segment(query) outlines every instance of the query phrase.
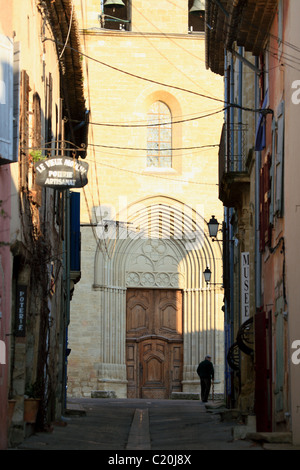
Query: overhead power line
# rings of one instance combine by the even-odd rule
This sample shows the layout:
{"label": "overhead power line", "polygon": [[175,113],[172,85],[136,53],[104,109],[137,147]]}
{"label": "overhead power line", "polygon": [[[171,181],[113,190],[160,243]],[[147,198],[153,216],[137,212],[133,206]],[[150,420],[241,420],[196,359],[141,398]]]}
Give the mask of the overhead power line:
{"label": "overhead power line", "polygon": [[[148,78],[140,76],[131,72],[129,72],[119,68],[106,63],[88,55],[68,45],[65,46],[76,52],[80,55],[90,60],[100,64],[111,69],[132,77],[162,86],[174,89],[188,93],[204,98],[219,102],[225,104],[224,100],[207,95],[191,90],[173,85],[168,84]],[[54,42],[60,45],[64,45],[61,42],[51,38],[44,38],[44,41],[49,40]]]}
{"label": "overhead power line", "polygon": [[[142,151],[148,151],[148,150],[161,152],[163,150],[161,149],[152,148],[150,149],[146,148],[128,147],[114,146],[110,145],[96,144],[90,144],[89,142],[89,146],[99,147],[104,148],[108,148],[125,150]],[[212,144],[208,145],[198,146],[185,147],[169,148],[163,149],[164,152],[167,151],[188,150],[191,150],[208,148],[219,147],[219,144]]]}

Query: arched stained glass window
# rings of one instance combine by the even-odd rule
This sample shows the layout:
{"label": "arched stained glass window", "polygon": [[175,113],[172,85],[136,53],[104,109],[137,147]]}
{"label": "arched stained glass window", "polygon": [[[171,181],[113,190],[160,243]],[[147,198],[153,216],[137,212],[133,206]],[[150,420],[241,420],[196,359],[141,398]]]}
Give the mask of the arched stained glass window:
{"label": "arched stained glass window", "polygon": [[171,120],[172,118],[170,110],[166,104],[160,101],[157,101],[151,105],[148,114],[148,124],[147,147],[147,167],[158,167],[162,168],[166,167],[168,168],[172,167],[172,127]]}

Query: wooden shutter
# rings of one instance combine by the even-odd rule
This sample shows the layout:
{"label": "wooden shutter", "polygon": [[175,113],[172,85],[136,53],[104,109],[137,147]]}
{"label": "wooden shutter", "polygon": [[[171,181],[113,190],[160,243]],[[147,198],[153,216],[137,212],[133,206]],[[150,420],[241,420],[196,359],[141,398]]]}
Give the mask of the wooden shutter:
{"label": "wooden shutter", "polygon": [[273,226],[274,220],[275,204],[274,200],[275,196],[275,158],[276,154],[277,132],[277,123],[275,119],[273,117],[272,124],[272,152],[270,162],[270,204],[269,221],[271,225],[272,226]]}
{"label": "wooden shutter", "polygon": [[264,231],[265,245],[269,246],[271,243],[271,234],[272,234],[270,222],[270,215],[271,193],[271,179],[270,174],[272,159],[270,152],[266,158],[265,166],[264,179]]}
{"label": "wooden shutter", "polygon": [[[41,147],[41,102],[40,97],[38,93],[34,93],[33,97],[32,114],[32,145],[35,149],[39,150]],[[41,186],[35,184],[35,176],[34,167],[32,167],[33,177],[33,188],[34,192],[32,194],[32,201],[40,206],[41,206],[42,202],[42,191]],[[41,153],[43,154],[43,150]]]}
{"label": "wooden shutter", "polygon": [[272,160],[271,154],[268,154],[264,163],[260,171],[260,250],[264,251],[265,247],[271,244],[272,227],[270,223],[270,216],[271,194],[271,179],[270,172],[271,168]]}
{"label": "wooden shutter", "polygon": [[21,73],[21,85],[20,108],[20,167],[20,182],[21,188],[26,188],[28,184],[28,158],[29,136],[29,90],[30,92],[29,83],[29,76],[24,69]]}
{"label": "wooden shutter", "polygon": [[284,301],[283,297],[276,300],[276,310],[275,314],[276,322],[276,362],[275,387],[274,394],[275,392],[275,400],[276,412],[282,411],[284,406],[283,404],[284,398],[284,386],[285,364],[285,358],[284,360],[285,350],[284,331],[285,331],[283,314],[284,306]]}
{"label": "wooden shutter", "polygon": [[268,358],[269,350],[268,339],[270,326],[266,316],[266,312],[261,309],[259,309],[256,314],[254,319],[255,325],[255,411],[257,419],[257,432],[270,432],[272,429],[272,422],[270,384],[270,368],[271,362]]}
{"label": "wooden shutter", "polygon": [[14,46],[14,50],[13,73],[13,113],[14,117],[13,122],[13,157],[14,161],[18,161],[19,143],[19,129],[20,107],[20,43],[15,41]]}
{"label": "wooden shutter", "polygon": [[49,76],[46,81],[46,101],[45,106],[46,112],[45,129],[46,143],[47,147],[51,148],[52,136],[52,109],[53,99],[52,94],[53,82],[51,73],[49,73]]}

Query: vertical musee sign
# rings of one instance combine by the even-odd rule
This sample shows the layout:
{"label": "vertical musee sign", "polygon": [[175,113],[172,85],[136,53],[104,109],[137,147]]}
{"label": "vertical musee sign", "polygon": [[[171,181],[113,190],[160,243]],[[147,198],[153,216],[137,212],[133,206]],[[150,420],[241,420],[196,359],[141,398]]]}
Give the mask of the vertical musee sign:
{"label": "vertical musee sign", "polygon": [[250,271],[249,252],[242,252],[241,255],[241,319],[243,323],[250,318]]}

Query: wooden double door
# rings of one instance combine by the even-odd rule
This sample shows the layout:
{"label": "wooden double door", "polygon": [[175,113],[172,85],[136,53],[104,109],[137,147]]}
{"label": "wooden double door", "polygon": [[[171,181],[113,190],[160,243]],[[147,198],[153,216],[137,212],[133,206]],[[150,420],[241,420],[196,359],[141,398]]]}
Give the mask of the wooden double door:
{"label": "wooden double door", "polygon": [[127,319],[126,352],[128,391],[128,398],[166,399],[171,397],[171,392],[181,391],[183,354],[182,321],[182,294],[181,290],[149,289],[127,289]]}

